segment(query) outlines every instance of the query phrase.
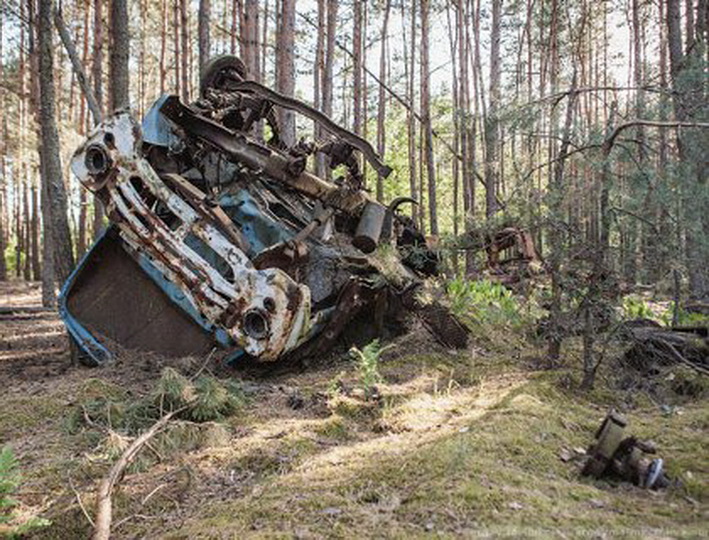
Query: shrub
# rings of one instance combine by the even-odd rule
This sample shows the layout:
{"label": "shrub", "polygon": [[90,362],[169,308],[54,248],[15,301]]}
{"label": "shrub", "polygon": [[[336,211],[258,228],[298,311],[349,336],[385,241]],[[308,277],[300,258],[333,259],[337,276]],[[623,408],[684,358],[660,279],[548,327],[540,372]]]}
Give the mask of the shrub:
{"label": "shrub", "polygon": [[35,517],[28,519],[21,523],[13,523],[14,518],[13,510],[19,504],[13,497],[20,485],[20,476],[17,461],[14,456],[12,450],[7,446],[3,446],[0,450],[0,527],[0,532],[6,535],[10,538],[18,538],[36,529],[47,526],[51,523],[46,519]]}
{"label": "shrub", "polygon": [[471,318],[479,323],[496,325],[505,324],[518,325],[523,322],[520,306],[510,290],[499,284],[484,280],[480,281],[473,281],[457,278],[447,283],[447,294],[452,312],[462,318]]}
{"label": "shrub", "polygon": [[379,365],[381,354],[392,346],[382,347],[379,340],[375,339],[360,350],[356,347],[350,348],[350,353],[356,364],[360,383],[367,397],[371,396],[373,390],[376,384],[382,382],[382,378],[379,372]]}
{"label": "shrub", "polygon": [[624,317],[627,319],[654,319],[654,314],[648,305],[641,299],[630,296],[626,296],[623,301],[623,307]]}

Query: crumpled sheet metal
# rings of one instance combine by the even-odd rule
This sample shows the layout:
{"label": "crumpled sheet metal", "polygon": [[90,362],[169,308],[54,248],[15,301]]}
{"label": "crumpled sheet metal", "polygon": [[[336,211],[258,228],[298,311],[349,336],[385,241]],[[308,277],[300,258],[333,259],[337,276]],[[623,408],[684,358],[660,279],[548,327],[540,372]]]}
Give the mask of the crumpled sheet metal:
{"label": "crumpled sheet metal", "polygon": [[[238,346],[251,355],[264,360],[273,360],[284,352],[293,348],[307,335],[310,323],[310,293],[307,287],[294,281],[283,271],[273,268],[256,270],[246,254],[215,224],[169,188],[140,153],[142,141],[140,127],[126,111],[109,119],[94,130],[93,134],[72,159],[72,169],[83,185],[104,201],[108,216],[117,224],[122,238],[134,256],[143,255],[172,282],[178,286],[192,305],[212,323],[223,328]],[[221,273],[188,244],[187,238],[196,238],[228,265],[230,272]],[[158,217],[147,204],[156,198],[179,220],[179,226],[172,228]]]}
{"label": "crumpled sheet metal", "polygon": [[[412,199],[396,199],[386,208],[363,188],[362,157],[384,177],[390,171],[366,140],[340,127],[312,107],[245,79],[243,63],[235,57],[220,57],[209,62],[202,75],[200,98],[184,105],[177,96],[162,96],[150,109],[141,127],[127,111],[119,111],[100,124],[75,154],[71,164],[74,174],[104,205],[111,224],[109,231],[94,244],[62,289],[59,306],[64,320],[79,349],[97,365],[111,358],[111,340],[124,347],[151,351],[170,356],[201,355],[216,346],[223,348],[231,359],[245,354],[261,361],[301,357],[326,351],[345,330],[364,335],[374,329],[366,314],[378,310],[379,323],[389,319],[397,332],[402,295],[420,285],[422,276],[436,274],[438,257],[429,251],[430,268],[420,266],[412,257],[403,257],[408,246],[426,250],[425,241],[413,222],[396,213],[399,205]],[[323,127],[316,141],[300,140],[290,146],[283,141],[274,106],[292,110]],[[376,248],[383,243],[397,244],[384,272]],[[319,176],[308,170],[308,160],[322,157],[332,174]],[[422,310],[415,302],[407,310]]]}

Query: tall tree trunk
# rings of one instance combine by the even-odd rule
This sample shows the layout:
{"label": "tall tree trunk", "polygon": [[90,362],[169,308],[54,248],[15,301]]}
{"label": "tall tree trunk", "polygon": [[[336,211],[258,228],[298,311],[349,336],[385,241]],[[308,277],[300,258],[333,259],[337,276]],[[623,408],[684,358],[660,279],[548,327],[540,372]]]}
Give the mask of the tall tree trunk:
{"label": "tall tree trunk", "polygon": [[198,39],[199,43],[198,47],[199,61],[199,71],[201,72],[209,58],[211,53],[210,30],[211,6],[211,0],[200,0],[199,6],[198,25]]}
{"label": "tall tree trunk", "polygon": [[[323,76],[325,65],[326,12],[327,14],[326,0],[318,0],[317,6],[318,10],[317,28],[316,53],[315,63],[313,71],[313,84],[314,88],[313,105],[317,110],[323,110],[323,101],[322,90],[324,78]],[[315,161],[315,171],[318,176],[325,177],[325,167],[324,156],[317,154]],[[322,134],[319,123],[314,122],[314,140],[319,143]]]}
{"label": "tall tree trunk", "polygon": [[[277,90],[287,96],[293,96],[295,89],[295,16],[296,0],[280,0],[280,19],[277,34],[276,60],[277,64]],[[279,107],[279,122],[283,143],[290,145],[294,144],[296,136],[295,116],[294,111]]]}
{"label": "tall tree trunk", "polygon": [[[407,109],[407,140],[410,196],[417,200],[419,199],[418,192],[418,184],[416,138],[416,125],[414,116],[415,98],[415,62],[416,40],[416,21],[417,17],[416,0],[412,0],[411,8],[409,12],[411,32],[409,50],[410,57],[405,63],[409,66],[408,70],[407,85],[407,99],[409,106]],[[420,229],[423,227],[422,214],[419,207],[415,205],[412,209],[412,217]],[[402,24],[405,19],[402,6]],[[404,49],[405,51],[407,46],[405,42]]]}
{"label": "tall tree trunk", "polygon": [[167,42],[168,24],[168,19],[167,0],[161,0],[161,20],[160,43],[159,66],[159,72],[160,94],[163,95],[166,91],[167,70],[166,63]]}
{"label": "tall tree trunk", "polygon": [[353,47],[353,132],[360,136],[362,132],[362,80],[363,42],[362,38],[363,14],[363,2],[353,2],[354,21],[353,26],[352,49]]}
{"label": "tall tree trunk", "polygon": [[[322,102],[322,110],[327,116],[331,118],[333,113],[333,97],[334,93],[333,82],[333,74],[335,57],[336,53],[335,48],[337,27],[338,9],[338,0],[325,0],[327,8],[326,23],[326,36],[325,45],[324,68],[322,76],[321,90]],[[319,172],[327,178],[331,178],[331,171],[320,155],[318,168]]]}
{"label": "tall tree trunk", "polygon": [[2,129],[2,143],[0,146],[0,173],[2,176],[0,179],[0,281],[7,281],[7,269],[5,257],[6,243],[6,225],[7,213],[6,204],[7,184],[5,160],[7,149],[7,122],[5,108],[6,104],[4,82],[5,84],[5,69],[3,57],[3,43],[4,17],[0,17],[0,84],[0,116],[0,126]]}
{"label": "tall tree trunk", "polygon": [[[92,75],[94,92],[99,108],[102,112],[104,107],[103,84],[102,80],[103,72],[103,4],[104,0],[94,0],[93,40],[92,53]],[[93,234],[95,239],[102,233],[104,212],[102,204],[97,197],[93,199]]]}
{"label": "tall tree trunk", "polygon": [[[378,96],[377,127],[377,152],[383,159],[386,151],[386,133],[385,129],[386,111],[386,97],[384,85],[387,84],[387,66],[388,28],[390,12],[390,0],[384,0],[385,4],[384,9],[384,16],[381,34],[381,44],[379,72],[379,78],[380,80]],[[376,192],[377,200],[381,202],[384,200],[383,185],[383,178],[378,174]]]}
{"label": "tall tree trunk", "polygon": [[179,59],[181,63],[181,94],[184,100],[188,102],[190,98],[189,59],[190,61],[189,32],[188,5],[188,0],[179,0],[180,4],[180,50]]}
{"label": "tall tree trunk", "polygon": [[[685,249],[689,278],[690,292],[693,297],[700,299],[709,298],[709,249],[709,216],[706,210],[709,200],[707,185],[708,167],[706,156],[706,149],[709,145],[709,131],[693,128],[678,132],[677,141],[682,169],[683,212],[682,223],[685,228],[686,244]],[[687,55],[683,54],[681,29],[680,0],[667,0],[667,33],[673,91],[673,102],[676,118],[681,121],[705,119],[709,112],[709,107],[703,77],[705,73],[703,50],[707,46],[706,31],[693,29],[694,37],[701,37],[703,41],[702,45],[692,47]],[[706,17],[702,16],[698,18],[700,29],[704,28]]]}
{"label": "tall tree trunk", "polygon": [[551,252],[549,257],[550,271],[552,283],[552,292],[550,318],[551,323],[548,350],[548,359],[551,367],[556,367],[559,362],[562,342],[565,334],[562,312],[562,306],[561,263],[565,256],[564,238],[561,229],[563,217],[564,181],[565,167],[570,145],[571,128],[573,124],[574,110],[578,94],[576,90],[576,72],[574,71],[572,87],[567,98],[567,104],[560,148],[558,158],[553,168],[552,177],[552,183],[549,190],[551,220],[550,237]]}
{"label": "tall tree trunk", "polygon": [[433,151],[433,138],[431,121],[430,87],[429,42],[430,0],[421,0],[420,14],[421,18],[421,113],[424,135],[423,145],[427,174],[427,186],[429,213],[430,231],[431,235],[438,235],[438,231],[435,163]]}
{"label": "tall tree trunk", "polygon": [[36,186],[34,184],[31,189],[31,195],[32,215],[30,227],[31,231],[30,235],[31,245],[32,275],[32,281],[40,281],[41,277],[41,262],[39,253],[40,249],[39,224],[39,209],[38,194]]}
{"label": "tall tree trunk", "polygon": [[500,83],[501,63],[500,50],[501,28],[501,8],[502,0],[492,0],[492,15],[490,45],[489,105],[485,125],[485,142],[486,146],[485,159],[486,212],[486,216],[489,220],[497,212],[497,188],[500,182],[500,130],[498,114],[500,97]]}
{"label": "tall tree trunk", "polygon": [[130,52],[129,35],[129,17],[127,0],[112,0],[110,17],[111,35],[110,70],[111,92],[111,109],[116,110],[128,107],[130,102],[129,89],[129,56]]}
{"label": "tall tree trunk", "polygon": [[259,9],[257,0],[245,0],[241,16],[241,57],[245,64],[250,78],[257,81],[261,81],[259,31],[260,27],[259,20]]}
{"label": "tall tree trunk", "polygon": [[74,265],[70,231],[67,215],[67,203],[60,156],[60,147],[56,122],[55,108],[54,67],[53,57],[54,53],[52,16],[53,2],[47,0],[39,3],[38,38],[39,68],[39,86],[40,100],[39,113],[41,142],[42,182],[46,186],[50,209],[49,220],[53,244],[54,259],[57,279],[62,283],[67,279]]}
{"label": "tall tree trunk", "polygon": [[23,263],[23,278],[26,282],[31,280],[31,267],[32,263],[31,258],[32,253],[31,224],[31,220],[29,194],[28,183],[31,181],[28,175],[23,183],[23,219],[22,217],[24,239],[23,244],[25,248],[24,253],[25,257]]}

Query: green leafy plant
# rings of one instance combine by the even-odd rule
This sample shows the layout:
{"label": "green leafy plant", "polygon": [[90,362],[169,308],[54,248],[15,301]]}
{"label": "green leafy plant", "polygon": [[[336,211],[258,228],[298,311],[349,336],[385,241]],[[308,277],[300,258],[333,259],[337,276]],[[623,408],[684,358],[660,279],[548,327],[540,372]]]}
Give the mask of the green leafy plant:
{"label": "green leafy plant", "polygon": [[17,503],[11,496],[16,490],[19,485],[19,475],[17,471],[17,463],[10,448],[5,445],[0,451],[0,524],[7,523],[11,518],[11,511]]}
{"label": "green leafy plant", "polygon": [[19,504],[13,497],[20,485],[20,475],[17,461],[11,449],[7,446],[3,446],[0,450],[0,525],[8,527],[0,528],[0,534],[5,534],[10,538],[16,538],[38,528],[45,527],[52,522],[43,518],[33,517],[20,523],[12,524],[14,518],[13,510]]}
{"label": "green leafy plant", "polygon": [[500,284],[484,280],[480,281],[473,281],[457,278],[447,283],[447,294],[453,313],[464,318],[471,318],[482,324],[518,324],[522,322],[522,316],[519,304],[511,291]]}
{"label": "green leafy plant", "polygon": [[[689,312],[680,308],[678,312],[678,325],[682,326],[709,325],[709,316],[699,313]],[[661,314],[660,321],[666,326],[672,326],[672,324],[674,313],[674,302]]]}
{"label": "green leafy plant", "polygon": [[628,319],[654,319],[654,314],[648,305],[641,299],[631,296],[626,296],[623,301],[623,307],[624,317]]}
{"label": "green leafy plant", "polygon": [[379,340],[375,339],[362,349],[354,347],[350,350],[350,354],[355,362],[357,369],[359,378],[359,382],[363,389],[367,397],[371,396],[376,384],[382,382],[382,377],[379,371],[379,365],[382,353],[386,350],[392,347],[392,345],[382,347]]}

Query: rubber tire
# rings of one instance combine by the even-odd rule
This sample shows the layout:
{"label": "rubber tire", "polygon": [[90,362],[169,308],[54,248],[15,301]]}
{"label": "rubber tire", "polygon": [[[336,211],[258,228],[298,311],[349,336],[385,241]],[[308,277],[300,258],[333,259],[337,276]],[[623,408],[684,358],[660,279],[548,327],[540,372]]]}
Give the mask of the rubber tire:
{"label": "rubber tire", "polygon": [[244,63],[239,57],[232,55],[220,55],[212,58],[204,65],[200,77],[200,96],[205,97],[207,90],[213,88],[220,89],[219,81],[220,75],[227,70],[233,70],[240,74],[242,78],[246,78],[247,71]]}

